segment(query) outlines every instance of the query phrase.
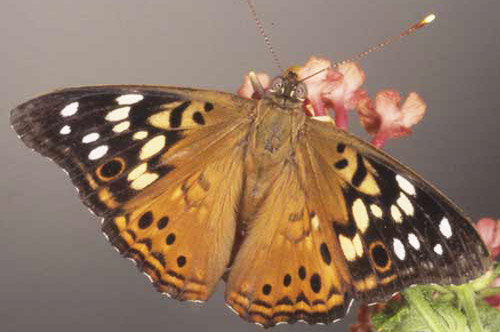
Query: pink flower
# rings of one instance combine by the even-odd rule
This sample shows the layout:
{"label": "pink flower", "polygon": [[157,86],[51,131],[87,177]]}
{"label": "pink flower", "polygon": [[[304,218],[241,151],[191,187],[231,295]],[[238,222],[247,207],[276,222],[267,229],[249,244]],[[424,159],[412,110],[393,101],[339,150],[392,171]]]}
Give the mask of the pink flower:
{"label": "pink flower", "polygon": [[[351,62],[340,64],[335,70],[328,59],[312,56],[303,67],[295,66],[288,69],[297,73],[299,80],[303,80],[308,90],[308,97],[304,105],[304,110],[308,116],[329,116],[329,109],[334,109],[336,126],[347,131],[347,112],[356,108],[362,124],[368,132],[374,136],[372,143],[378,147],[382,147],[387,139],[409,135],[412,132],[410,128],[421,120],[425,112],[426,106],[423,100],[412,91],[402,105],[400,93],[394,90],[385,90],[378,93],[373,103],[365,90],[361,88],[365,79],[365,73],[357,63]],[[242,84],[238,91],[239,95],[248,98],[259,99],[263,96],[258,96],[251,83],[248,75],[246,75]],[[264,73],[258,73],[257,77],[266,90],[271,82],[270,76]]]}
{"label": "pink flower", "polygon": [[490,218],[482,218],[477,222],[476,227],[481,237],[488,248],[494,260],[500,253],[500,220],[495,221],[494,219]]}
{"label": "pink flower", "polygon": [[379,148],[383,147],[387,139],[408,136],[411,132],[411,127],[419,122],[423,118],[426,108],[426,104],[418,94],[414,92],[410,93],[401,106],[401,96],[399,92],[394,90],[384,90],[377,93],[374,106],[371,99],[366,94],[358,103],[357,110],[361,123],[369,133],[375,135],[371,143]]}
{"label": "pink flower", "polygon": [[[500,220],[495,220],[491,218],[482,218],[477,222],[475,226],[491,254],[492,258],[495,259],[500,253]],[[486,301],[491,304],[494,308],[500,309],[500,295],[496,295],[485,298]],[[500,287],[500,276],[489,286],[492,287]]]}
{"label": "pink flower", "polygon": [[[244,78],[242,84],[238,90],[237,93],[239,96],[250,99],[259,99],[263,96],[258,96],[252,85],[248,74],[244,76]],[[271,80],[270,76],[268,74],[264,73],[256,73],[257,77],[264,89],[266,89],[270,86]]]}
{"label": "pink flower", "polygon": [[330,61],[324,58],[312,56],[303,67],[299,68],[297,72],[299,80],[307,78],[304,82],[306,84],[308,92],[308,100],[314,111],[314,116],[323,116],[328,115],[327,106],[323,100],[323,95],[326,94],[335,89],[339,86],[342,79],[342,75],[336,71],[332,69],[332,65]]}
{"label": "pink flower", "polygon": [[[500,309],[500,295],[493,295],[495,296],[490,296],[485,298],[486,301],[493,307],[497,309]],[[490,287],[500,287],[500,277],[497,277],[490,285]]]}
{"label": "pink flower", "polygon": [[308,98],[314,110],[314,116],[323,116],[328,114],[327,109],[332,107],[335,113],[335,120],[337,127],[347,130],[347,111],[355,108],[358,102],[366,93],[361,87],[365,79],[365,74],[359,65],[353,62],[349,62],[338,66],[337,70],[334,70],[330,61],[324,58],[316,57],[311,57],[304,66],[298,72],[299,79],[304,79],[308,89]]}

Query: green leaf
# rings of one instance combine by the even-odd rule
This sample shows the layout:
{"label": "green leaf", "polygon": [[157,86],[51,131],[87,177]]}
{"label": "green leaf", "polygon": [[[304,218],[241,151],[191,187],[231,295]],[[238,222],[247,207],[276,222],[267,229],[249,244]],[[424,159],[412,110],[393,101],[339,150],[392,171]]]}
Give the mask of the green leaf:
{"label": "green leaf", "polygon": [[466,284],[457,286],[423,285],[409,288],[404,291],[402,300],[390,300],[382,312],[372,314],[372,323],[376,331],[391,332],[500,332],[500,310],[493,308],[482,299],[486,295],[498,294],[498,288],[489,287],[492,281],[500,275],[500,264],[497,264],[494,269],[481,277]]}

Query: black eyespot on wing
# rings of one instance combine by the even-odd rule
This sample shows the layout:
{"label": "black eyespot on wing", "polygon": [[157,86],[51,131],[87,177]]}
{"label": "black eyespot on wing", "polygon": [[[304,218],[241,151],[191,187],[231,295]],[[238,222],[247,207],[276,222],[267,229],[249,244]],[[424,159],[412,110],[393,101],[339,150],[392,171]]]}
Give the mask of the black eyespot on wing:
{"label": "black eyespot on wing", "polygon": [[325,264],[330,265],[331,261],[331,256],[327,244],[323,242],[320,246],[320,252],[323,260]]}
{"label": "black eyespot on wing", "polygon": [[182,268],[186,263],[186,257],[181,255],[177,259],[177,263],[178,267]]}
{"label": "black eyespot on wing", "polygon": [[286,274],[284,277],[283,282],[284,286],[287,287],[291,284],[292,279],[290,274]]}
{"label": "black eyespot on wing", "polygon": [[167,216],[165,216],[161,218],[158,221],[157,226],[159,230],[160,228],[160,230],[164,228],[168,225],[169,221],[169,217]]}
{"label": "black eyespot on wing", "polygon": [[315,273],[311,276],[310,281],[310,286],[314,293],[319,293],[321,289],[321,278],[318,273]]}
{"label": "black eyespot on wing", "polygon": [[205,124],[205,120],[202,114],[203,113],[197,112],[196,111],[193,115],[193,121],[198,124],[200,125],[204,125]]}
{"label": "black eyespot on wing", "polygon": [[141,216],[138,223],[139,228],[143,229],[147,228],[152,225],[153,219],[153,215],[151,211],[148,211]]}
{"label": "black eyespot on wing", "polygon": [[96,172],[99,178],[106,181],[113,179],[117,177],[124,171],[125,167],[125,163],[122,158],[114,158],[99,166],[99,167]]}
{"label": "black eyespot on wing", "polygon": [[304,280],[306,277],[306,270],[304,266],[301,266],[298,271],[299,278],[302,280]]}
{"label": "black eyespot on wing", "polygon": [[263,294],[265,295],[269,295],[271,293],[272,287],[270,284],[265,284],[262,289]]}
{"label": "black eyespot on wing", "polygon": [[207,101],[204,105],[204,108],[205,112],[209,112],[213,110],[214,109],[214,105],[212,103],[208,102]]}
{"label": "black eyespot on wing", "polygon": [[347,159],[344,158],[338,161],[334,164],[334,167],[340,170],[341,170],[348,166],[348,162]]}

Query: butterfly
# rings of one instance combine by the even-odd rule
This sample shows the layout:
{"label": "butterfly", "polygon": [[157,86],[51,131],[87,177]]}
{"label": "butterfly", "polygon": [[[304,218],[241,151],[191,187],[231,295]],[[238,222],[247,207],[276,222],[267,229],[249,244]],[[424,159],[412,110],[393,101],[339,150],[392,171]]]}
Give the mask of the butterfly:
{"label": "butterfly", "polygon": [[52,159],[67,172],[79,191],[81,199],[102,221],[102,230],[111,243],[123,256],[133,260],[150,279],[158,291],[179,300],[207,301],[221,278],[227,281],[225,296],[227,305],[244,319],[267,327],[286,322],[330,323],[345,316],[354,298],[367,302],[385,301],[396,292],[415,284],[461,284],[482,274],[491,264],[488,252],[470,221],[459,208],[417,174],[380,150],[332,124],[306,116],[303,109],[308,88],[289,72],[273,80],[270,88],[261,100],[247,99],[229,93],[177,87],[124,85],[68,88],[38,97],[15,108],[11,114],[12,126],[27,146]]}

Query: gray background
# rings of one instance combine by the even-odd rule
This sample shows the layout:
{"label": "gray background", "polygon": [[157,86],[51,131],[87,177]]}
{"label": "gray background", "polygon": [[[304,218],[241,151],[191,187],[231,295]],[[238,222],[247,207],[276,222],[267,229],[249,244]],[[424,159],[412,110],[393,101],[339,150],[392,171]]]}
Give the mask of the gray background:
{"label": "gray background", "polygon": [[[68,1],[2,0],[0,8],[0,71],[1,75],[0,124],[0,330],[5,331],[74,331],[201,330],[218,331],[225,330],[254,331],[258,328],[241,320],[223,306],[222,286],[208,303],[202,306],[168,300],[155,293],[148,280],[137,272],[130,262],[121,258],[101,236],[97,221],[81,204],[69,180],[54,164],[25,148],[9,126],[9,110],[25,100],[52,89],[76,85],[142,83],[202,87],[235,92],[245,72],[251,69],[278,73],[263,40],[256,32],[249,10],[242,1],[159,1],[105,0]],[[499,100],[500,6],[498,1],[433,0],[362,0],[308,1],[260,0],[257,6],[285,66],[304,63],[310,55],[324,55],[333,60],[345,59],[414,23],[430,11],[438,11],[438,21],[414,36],[361,61],[367,75],[366,86],[371,93],[384,88],[396,88],[404,93],[417,90],[428,104],[428,113],[409,138],[391,142],[385,149],[442,189],[475,220],[483,216],[499,216]],[[340,323],[332,327],[281,326],[277,330],[302,331],[343,331],[346,327]],[[353,115],[351,123],[360,132]],[[344,323],[355,319],[352,312]]]}

